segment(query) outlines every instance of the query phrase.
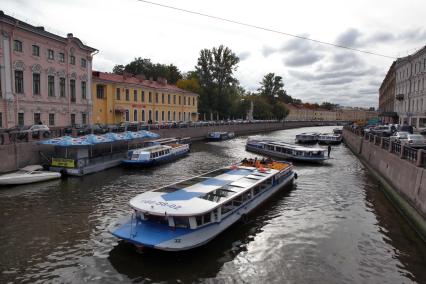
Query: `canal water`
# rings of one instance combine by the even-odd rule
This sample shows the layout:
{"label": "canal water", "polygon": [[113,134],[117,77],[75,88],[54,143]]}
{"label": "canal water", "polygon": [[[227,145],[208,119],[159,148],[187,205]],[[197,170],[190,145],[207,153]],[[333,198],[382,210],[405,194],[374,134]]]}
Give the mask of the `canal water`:
{"label": "canal water", "polygon": [[[276,195],[250,216],[248,220],[237,224],[205,246],[188,252],[176,253],[149,251],[139,254],[110,235],[107,230],[110,224],[130,213],[128,202],[136,194],[202,173],[240,160],[244,157],[255,157],[244,150],[246,136],[219,143],[194,142],[191,154],[175,163],[146,170],[116,168],[81,178],[72,178],[34,185],[0,189],[0,283],[55,283],[182,282],[313,283],[426,283],[426,244],[412,229],[384,196],[377,182],[344,144],[333,147],[330,160],[323,165],[295,164],[299,179],[290,187]],[[265,135],[293,142],[295,134],[305,131],[331,131],[333,127],[319,127],[271,132]]]}

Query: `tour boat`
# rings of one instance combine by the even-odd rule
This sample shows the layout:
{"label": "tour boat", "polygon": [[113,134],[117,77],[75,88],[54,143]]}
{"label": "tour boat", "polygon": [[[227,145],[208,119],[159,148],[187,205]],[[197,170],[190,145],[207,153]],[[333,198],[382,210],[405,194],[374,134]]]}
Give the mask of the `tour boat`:
{"label": "tour boat", "polygon": [[128,157],[121,162],[125,165],[142,166],[150,166],[159,164],[169,162],[176,159],[188,154],[190,149],[188,144],[169,144],[167,145],[157,145],[136,149],[128,151]]}
{"label": "tour boat", "polygon": [[342,128],[334,128],[333,131],[334,134],[342,134],[343,132]]}
{"label": "tour boat", "polygon": [[289,159],[307,162],[322,162],[328,159],[325,155],[326,149],[321,148],[317,147],[318,148],[305,147],[301,146],[280,141],[265,139],[248,139],[246,143],[246,150],[257,153],[271,156],[280,158]]}
{"label": "tour boat", "polygon": [[229,227],[242,218],[246,218],[247,214],[257,207],[263,202],[286,185],[292,182],[297,175],[294,173],[292,164],[286,162],[251,160],[244,159],[240,164],[218,169],[174,184],[140,194],[130,200],[130,206],[134,211],[132,215],[122,223],[118,222],[110,228],[111,233],[118,238],[133,244],[138,248],[151,248],[169,251],[178,251],[191,249],[205,244]]}
{"label": "tour boat", "polygon": [[219,141],[231,139],[235,137],[235,136],[234,132],[209,132],[207,135],[207,139],[211,141]]}
{"label": "tour boat", "polygon": [[43,171],[43,167],[39,165],[29,165],[13,173],[2,175],[0,177],[0,185],[15,185],[26,184],[45,181],[60,178],[62,174],[55,172],[47,171]]}
{"label": "tour boat", "polygon": [[315,132],[308,132],[306,133],[297,134],[296,136],[296,140],[298,143],[313,144],[317,143],[318,139],[318,137],[319,133]]}
{"label": "tour boat", "polygon": [[161,145],[178,144],[191,144],[191,137],[173,137],[171,138],[165,138],[148,141],[145,144],[145,146]]}
{"label": "tour boat", "polygon": [[330,133],[323,133],[318,136],[318,143],[321,144],[326,144],[330,145],[331,144],[336,145],[341,143],[342,141],[342,135],[338,134]]}

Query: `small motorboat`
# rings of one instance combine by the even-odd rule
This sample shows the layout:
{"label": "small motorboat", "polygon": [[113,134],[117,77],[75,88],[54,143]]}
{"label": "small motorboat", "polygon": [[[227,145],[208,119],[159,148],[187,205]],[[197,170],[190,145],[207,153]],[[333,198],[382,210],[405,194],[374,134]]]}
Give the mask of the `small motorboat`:
{"label": "small motorboat", "polygon": [[166,145],[157,145],[136,149],[128,151],[128,157],[121,162],[127,166],[151,166],[169,162],[176,159],[180,158],[189,153],[190,149],[188,144],[170,144]]}
{"label": "small motorboat", "polygon": [[0,185],[17,185],[26,184],[45,181],[55,179],[62,177],[60,173],[48,171],[44,171],[42,166],[38,165],[29,165],[13,173],[2,175],[0,177]]}
{"label": "small motorboat", "polygon": [[207,139],[211,141],[219,141],[231,139],[235,137],[235,133],[233,132],[209,132],[207,135]]}
{"label": "small motorboat", "polygon": [[297,134],[296,137],[296,141],[297,143],[310,144],[314,144],[318,142],[318,137],[319,133],[315,132],[308,132],[306,133]]}
{"label": "small motorboat", "polygon": [[333,131],[334,134],[342,134],[343,132],[342,128],[334,128]]}
{"label": "small motorboat", "polygon": [[334,145],[340,144],[342,141],[342,135],[338,134],[330,133],[323,133],[318,136],[318,142],[319,144]]}

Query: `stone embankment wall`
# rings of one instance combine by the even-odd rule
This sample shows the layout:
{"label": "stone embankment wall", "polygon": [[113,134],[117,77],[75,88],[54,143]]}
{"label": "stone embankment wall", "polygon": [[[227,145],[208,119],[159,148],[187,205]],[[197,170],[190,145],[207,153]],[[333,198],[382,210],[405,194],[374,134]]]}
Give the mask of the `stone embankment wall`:
{"label": "stone embankment wall", "polygon": [[[201,127],[176,128],[154,130],[152,131],[160,134],[162,138],[175,137],[190,137],[194,140],[200,140],[204,139],[207,133],[213,131],[233,131],[238,135],[251,134],[269,131],[302,127],[321,125],[336,125],[336,122],[300,121],[289,121],[291,122],[260,123],[250,124],[252,123],[243,124],[225,125]],[[0,145],[0,173],[10,172],[30,164],[42,164],[46,163],[46,158],[41,155],[40,152],[44,153],[48,156],[53,153],[53,147],[41,145],[38,145],[36,140],[35,141],[27,142],[4,145]]]}
{"label": "stone embankment wall", "polygon": [[383,149],[381,146],[369,141],[358,135],[350,131],[345,129],[343,135],[345,143],[377,177],[383,185],[386,193],[402,213],[406,215],[423,237],[426,237],[426,168],[418,166],[414,163],[402,158],[386,149]]}

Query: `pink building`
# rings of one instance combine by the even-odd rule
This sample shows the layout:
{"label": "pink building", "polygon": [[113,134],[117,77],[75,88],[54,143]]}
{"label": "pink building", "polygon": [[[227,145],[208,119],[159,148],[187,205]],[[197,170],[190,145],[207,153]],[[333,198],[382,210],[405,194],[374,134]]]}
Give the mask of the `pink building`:
{"label": "pink building", "polygon": [[90,124],[92,117],[92,101],[91,86],[92,56],[98,51],[84,44],[70,33],[66,38],[45,31],[43,27],[36,27],[7,15],[0,11],[0,128],[7,128],[19,125],[29,125],[41,122],[49,126],[63,126],[75,124]]}

